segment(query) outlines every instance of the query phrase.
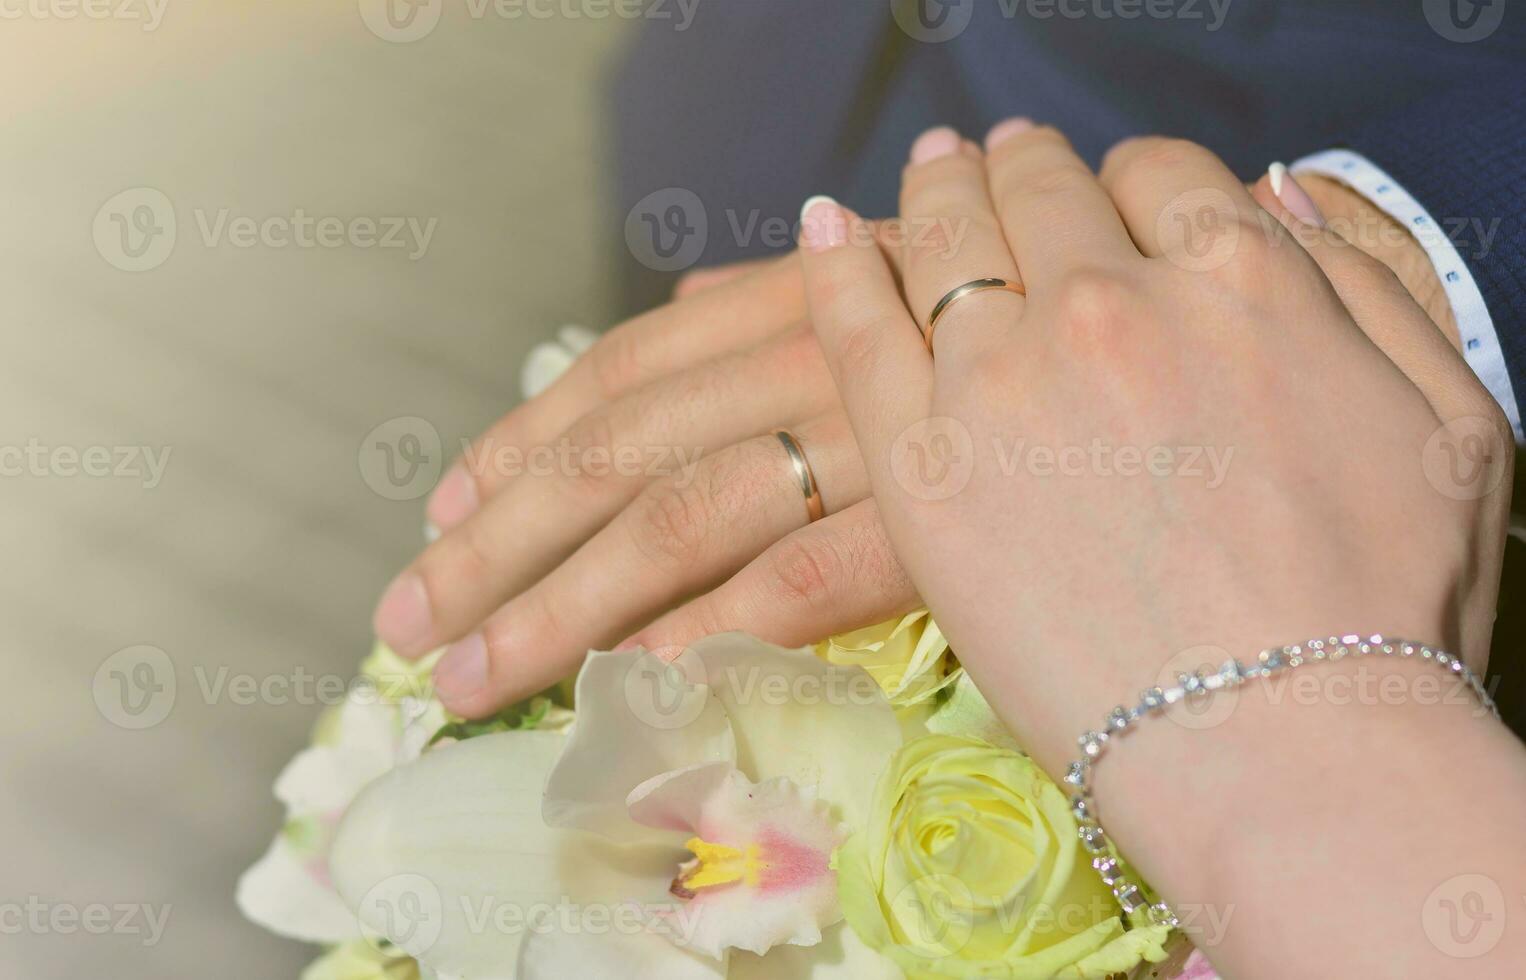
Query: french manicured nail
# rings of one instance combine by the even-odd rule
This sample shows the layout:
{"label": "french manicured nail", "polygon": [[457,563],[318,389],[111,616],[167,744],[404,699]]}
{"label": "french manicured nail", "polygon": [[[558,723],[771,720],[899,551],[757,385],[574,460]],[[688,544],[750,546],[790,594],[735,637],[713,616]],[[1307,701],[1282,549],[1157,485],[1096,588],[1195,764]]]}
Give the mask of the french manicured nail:
{"label": "french manicured nail", "polygon": [[463,463],[458,462],[447,472],[431,495],[426,511],[430,523],[437,529],[449,529],[461,523],[479,508],[479,499],[475,482]]}
{"label": "french manicured nail", "polygon": [[802,207],[800,222],[800,238],[802,247],[809,251],[818,252],[846,244],[848,240],[847,213],[833,198],[819,195],[808,199]]}
{"label": "french manicured nail", "polygon": [[404,572],[394,579],[384,593],[376,609],[373,624],[376,634],[396,652],[405,656],[418,656],[428,652],[433,626],[432,610],[422,579],[414,572]]}
{"label": "french manicured nail", "polygon": [[1010,139],[1034,128],[1034,124],[1031,119],[1024,117],[1011,117],[999,123],[991,129],[987,135],[985,144],[988,151],[993,149]]}
{"label": "french manicured nail", "polygon": [[915,166],[952,155],[960,150],[961,138],[955,130],[949,127],[936,127],[921,134],[911,147],[910,162]]}
{"label": "french manicured nail", "polygon": [[457,701],[470,697],[482,689],[488,678],[488,659],[484,636],[479,632],[475,632],[449,646],[434,671],[435,685],[441,696],[448,700]]}
{"label": "french manicured nail", "polygon": [[1327,221],[1318,207],[1312,199],[1283,164],[1279,162],[1269,166],[1268,174],[1273,192],[1287,209],[1302,222],[1318,228],[1327,227]]}

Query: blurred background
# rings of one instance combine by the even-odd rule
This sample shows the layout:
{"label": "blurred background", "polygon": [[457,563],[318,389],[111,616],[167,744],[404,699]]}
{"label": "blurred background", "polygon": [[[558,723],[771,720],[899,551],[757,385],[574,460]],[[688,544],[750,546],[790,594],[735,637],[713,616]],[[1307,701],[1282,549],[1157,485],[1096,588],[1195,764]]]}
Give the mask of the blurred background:
{"label": "blurred background", "polygon": [[[112,2],[103,18],[73,6],[6,3],[0,32],[0,445],[32,449],[42,471],[0,480],[0,622],[12,696],[0,722],[0,905],[170,907],[164,935],[89,934],[80,922],[20,931],[0,916],[0,977],[294,977],[316,952],[241,921],[233,904],[235,877],[261,854],[283,819],[270,783],[306,739],[319,710],[300,673],[350,678],[369,647],[371,608],[382,586],[419,546],[430,466],[396,487],[362,459],[368,432],[398,417],[426,419],[450,454],[518,399],[518,368],[527,349],[566,322],[604,327],[615,309],[611,271],[624,231],[604,197],[610,167],[600,84],[631,26],[628,20],[475,18],[453,6],[418,43],[389,43],[368,26],[365,4],[187,3]],[[108,718],[113,653],[145,644],[165,652],[178,686],[164,721],[136,731]],[[251,704],[240,693],[239,674],[267,684]]]}

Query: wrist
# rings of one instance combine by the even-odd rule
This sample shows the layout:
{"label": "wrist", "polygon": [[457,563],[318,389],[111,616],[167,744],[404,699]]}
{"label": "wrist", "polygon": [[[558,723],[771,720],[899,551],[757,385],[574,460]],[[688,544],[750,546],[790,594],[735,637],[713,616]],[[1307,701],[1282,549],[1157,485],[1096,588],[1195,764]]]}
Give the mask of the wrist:
{"label": "wrist", "polygon": [[1406,228],[1375,206],[1363,195],[1336,180],[1317,174],[1304,173],[1298,176],[1299,182],[1323,213],[1330,227],[1368,255],[1381,262],[1391,270],[1455,348],[1461,349],[1460,334],[1450,301],[1429,257],[1420,243]]}

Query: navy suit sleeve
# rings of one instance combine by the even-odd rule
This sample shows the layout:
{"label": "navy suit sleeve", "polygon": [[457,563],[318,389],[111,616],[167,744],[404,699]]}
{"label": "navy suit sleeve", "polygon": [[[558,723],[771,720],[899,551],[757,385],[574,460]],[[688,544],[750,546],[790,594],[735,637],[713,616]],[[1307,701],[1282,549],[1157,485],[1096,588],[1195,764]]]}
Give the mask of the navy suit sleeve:
{"label": "navy suit sleeve", "polygon": [[1481,77],[1419,101],[1356,130],[1345,143],[1386,171],[1429,211],[1454,244],[1473,276],[1491,315],[1517,400],[1526,396],[1526,70],[1503,77]]}

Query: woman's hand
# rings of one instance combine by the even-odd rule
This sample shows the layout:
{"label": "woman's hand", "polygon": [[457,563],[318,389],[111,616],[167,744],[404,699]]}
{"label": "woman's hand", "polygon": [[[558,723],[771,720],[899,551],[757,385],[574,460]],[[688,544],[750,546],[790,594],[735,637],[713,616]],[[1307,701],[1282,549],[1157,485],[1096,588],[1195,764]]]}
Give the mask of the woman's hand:
{"label": "woman's hand", "polygon": [[[478,440],[439,485],[427,512],[441,535],[392,584],[376,610],[377,635],[409,658],[451,644],[436,671],[437,690],[449,709],[478,717],[551,685],[575,671],[587,649],[609,647],[639,629],[628,645],[681,646],[709,633],[738,629],[790,646],[907,612],[919,602],[884,537],[858,453],[817,340],[803,321],[804,300],[797,259],[760,264],[683,290],[679,301],[628,322],[605,335],[547,391],[511,412]],[[770,432],[782,426],[797,435],[820,487],[826,517],[809,525],[806,503],[785,448]]]}
{"label": "woman's hand", "polygon": [[[1502,415],[1460,358],[1387,270],[1330,234],[1304,226],[1261,184],[1254,198],[1214,155],[1189,143],[1147,138],[1118,146],[1095,177],[1058,133],[1014,120],[992,132],[989,159],[965,148],[912,164],[903,178],[903,218],[953,214],[970,219],[960,269],[912,262],[901,288],[850,212],[820,201],[803,215],[802,254],[811,314],[865,458],[870,482],[897,553],[965,664],[1023,743],[1053,772],[1075,755],[1073,738],[1162,674],[1180,655],[1210,647],[1222,659],[1327,634],[1379,630],[1448,646],[1481,666],[1502,551],[1512,446]],[[1514,889],[1526,875],[1526,848],[1515,829],[1526,806],[1526,755],[1505,729],[1456,705],[1255,702],[1249,687],[1235,716],[1214,732],[1144,726],[1099,775],[1100,802],[1125,850],[1171,901],[1230,904],[1239,925],[1210,956],[1232,976],[1453,976],[1459,968],[1412,928],[1430,889],[1466,869],[1500,867]],[[1019,275],[1028,295],[988,290],[963,299],[940,319],[932,358],[918,333],[938,297],[973,277]],[[1465,839],[1437,839],[1449,813],[1493,814]],[[1295,832],[1302,847],[1318,842],[1320,859],[1290,862],[1280,846]]]}

